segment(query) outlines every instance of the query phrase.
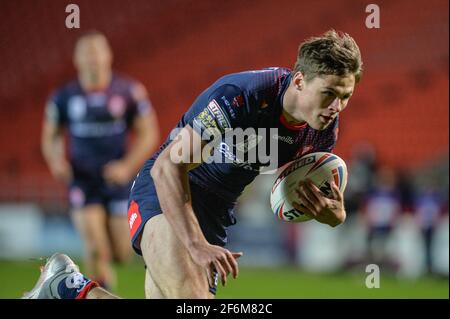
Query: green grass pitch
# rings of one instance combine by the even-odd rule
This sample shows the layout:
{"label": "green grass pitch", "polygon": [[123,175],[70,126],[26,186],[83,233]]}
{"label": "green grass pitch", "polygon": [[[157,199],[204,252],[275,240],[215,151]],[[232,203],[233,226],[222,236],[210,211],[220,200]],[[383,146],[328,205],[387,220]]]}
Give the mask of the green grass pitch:
{"label": "green grass pitch", "polygon": [[[270,269],[241,267],[238,280],[229,279],[226,287],[219,286],[217,298],[271,298],[275,299],[282,298],[294,299],[313,298],[449,298],[449,292],[448,279],[427,277],[416,280],[401,280],[394,277],[381,274],[380,289],[368,289],[365,285],[366,273],[347,273],[327,274],[307,273],[293,267]],[[18,298],[36,283],[39,273],[39,260],[18,262],[6,261],[0,261],[0,298]],[[144,268],[142,263],[136,261],[128,265],[116,267],[119,283],[116,293],[125,298],[144,298]]]}

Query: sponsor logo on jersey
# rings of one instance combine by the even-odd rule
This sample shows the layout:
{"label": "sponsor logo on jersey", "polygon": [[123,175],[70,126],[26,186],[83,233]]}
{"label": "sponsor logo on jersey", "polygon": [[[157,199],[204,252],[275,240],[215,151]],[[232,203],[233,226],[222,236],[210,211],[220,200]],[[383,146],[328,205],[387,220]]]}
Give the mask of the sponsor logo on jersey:
{"label": "sponsor logo on jersey", "polygon": [[210,112],[208,108],[205,108],[202,112],[198,114],[194,120],[194,124],[199,126],[207,130],[214,129],[218,129],[217,123],[216,122]]}
{"label": "sponsor logo on jersey", "polygon": [[208,105],[207,107],[214,116],[219,126],[219,128],[222,132],[223,133],[224,132],[226,128],[230,128],[231,126],[227,118],[217,101],[213,99]]}
{"label": "sponsor logo on jersey", "polygon": [[255,171],[260,171],[260,167],[256,165],[252,165],[251,163],[247,162],[240,158],[231,150],[229,145],[222,141],[218,147],[218,151],[222,154],[223,154],[226,159],[231,162],[234,166],[246,169],[246,170]]}
{"label": "sponsor logo on jersey", "polygon": [[132,214],[129,221],[129,225],[130,229],[132,228],[134,223],[137,218],[137,213],[132,213]]}
{"label": "sponsor logo on jersey", "polygon": [[124,133],[127,129],[127,125],[124,119],[117,120],[113,120],[106,122],[81,122],[71,123],[69,128],[72,135],[78,137],[82,138],[95,137],[103,137],[117,135]]}
{"label": "sponsor logo on jersey", "polygon": [[237,150],[241,152],[246,153],[250,150],[256,147],[258,144],[263,138],[264,137],[256,134],[250,134],[247,139],[242,142],[238,143],[235,145]]}
{"label": "sponsor logo on jersey", "polygon": [[234,97],[232,101],[232,106],[235,107],[239,107],[243,105],[244,103],[244,99],[242,95],[237,95],[239,96]]}
{"label": "sponsor logo on jersey", "polygon": [[234,119],[236,118],[236,114],[232,107],[231,106],[230,102],[229,102],[225,96],[222,96],[221,99],[225,104],[228,108],[229,114],[230,112],[230,117]]}
{"label": "sponsor logo on jersey", "polygon": [[108,103],[108,110],[112,117],[117,118],[119,118],[123,116],[125,112],[126,108],[126,102],[124,98],[119,95],[115,95],[110,98],[110,99]]}
{"label": "sponsor logo on jersey", "polygon": [[128,210],[128,219],[131,237],[133,237],[138,229],[142,222],[141,214],[140,213],[138,204],[133,200],[132,201]]}
{"label": "sponsor logo on jersey", "polygon": [[230,148],[226,143],[222,142],[219,146],[218,148],[219,152],[223,154],[227,159],[234,163],[235,162],[239,162],[239,160],[236,156],[231,150],[230,152]]}
{"label": "sponsor logo on jersey", "polygon": [[225,96],[222,96],[221,98],[224,102],[226,106],[231,106],[230,102],[227,100]]}
{"label": "sponsor logo on jersey", "polygon": [[86,100],[82,96],[78,95],[75,95],[70,98],[68,102],[68,115],[71,121],[79,121],[83,119],[85,117],[87,110]]}
{"label": "sponsor logo on jersey", "polygon": [[272,137],[275,139],[277,139],[283,142],[290,144],[294,144],[294,139],[290,136],[281,136],[277,134],[274,134]]}

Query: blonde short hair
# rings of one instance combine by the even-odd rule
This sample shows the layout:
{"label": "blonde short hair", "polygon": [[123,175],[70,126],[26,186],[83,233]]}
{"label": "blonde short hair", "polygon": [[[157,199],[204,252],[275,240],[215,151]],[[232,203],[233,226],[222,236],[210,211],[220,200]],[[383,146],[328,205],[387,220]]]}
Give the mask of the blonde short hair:
{"label": "blonde short hair", "polygon": [[344,76],[350,74],[354,74],[356,82],[360,81],[362,74],[362,62],[360,50],[354,39],[346,33],[338,32],[332,29],[318,37],[312,37],[301,43],[299,47],[297,60],[292,72],[293,74],[300,72],[304,75],[306,80],[310,80],[318,75],[335,75]]}

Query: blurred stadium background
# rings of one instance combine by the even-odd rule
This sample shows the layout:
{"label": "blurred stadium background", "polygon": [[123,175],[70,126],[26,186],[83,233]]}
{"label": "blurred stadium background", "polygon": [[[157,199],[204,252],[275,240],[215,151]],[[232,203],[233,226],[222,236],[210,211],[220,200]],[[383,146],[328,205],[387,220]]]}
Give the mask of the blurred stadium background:
{"label": "blurred stadium background", "polygon": [[[292,225],[275,220],[269,208],[269,190],[275,177],[264,175],[246,191],[238,207],[238,224],[230,229],[230,247],[246,252],[241,261],[242,275],[217,294],[222,298],[414,298],[427,297],[448,298],[449,247],[448,193],[448,0],[410,1],[376,1],[381,13],[381,29],[368,29],[365,25],[367,1],[353,0],[342,1],[238,0],[215,1],[201,0],[131,1],[0,1],[0,147],[0,298],[18,298],[37,279],[39,261],[34,259],[60,250],[76,258],[81,257],[81,242],[69,219],[66,188],[52,179],[40,153],[40,131],[45,100],[52,89],[76,75],[71,61],[74,42],[82,32],[96,29],[106,34],[111,43],[115,57],[114,68],[145,83],[158,116],[164,138],[199,93],[217,78],[227,73],[271,66],[293,67],[299,43],[306,37],[322,33],[331,27],[351,33],[362,50],[365,72],[348,109],[341,116],[340,135],[336,152],[348,163],[350,176],[346,195],[348,218],[346,224],[333,230],[314,222]],[[131,265],[119,268],[119,293],[126,297],[143,298],[143,263],[137,258]],[[366,276],[365,266],[372,263],[379,264],[381,272],[381,289],[367,289],[364,284]],[[81,29],[65,28],[65,8],[71,2],[80,6]]]}

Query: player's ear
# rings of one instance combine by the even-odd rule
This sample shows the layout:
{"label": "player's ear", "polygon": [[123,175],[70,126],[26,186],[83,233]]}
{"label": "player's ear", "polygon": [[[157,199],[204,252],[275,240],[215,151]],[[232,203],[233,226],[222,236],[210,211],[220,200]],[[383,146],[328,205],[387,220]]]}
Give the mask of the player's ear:
{"label": "player's ear", "polygon": [[299,71],[295,73],[293,77],[293,83],[295,87],[297,90],[301,90],[303,89],[304,77],[302,73],[302,72]]}

